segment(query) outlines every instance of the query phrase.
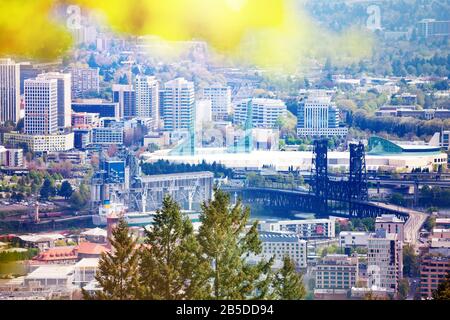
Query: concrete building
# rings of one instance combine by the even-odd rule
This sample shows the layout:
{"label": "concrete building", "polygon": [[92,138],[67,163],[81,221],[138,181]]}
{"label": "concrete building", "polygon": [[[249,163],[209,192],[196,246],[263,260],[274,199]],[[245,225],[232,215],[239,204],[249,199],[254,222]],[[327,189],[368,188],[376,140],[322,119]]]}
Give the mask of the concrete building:
{"label": "concrete building", "polygon": [[120,112],[119,103],[104,101],[101,99],[82,99],[72,103],[72,112],[82,113],[80,112],[93,113],[98,114],[100,118],[107,117],[112,117],[120,119]]}
{"label": "concrete building", "polygon": [[74,272],[73,283],[77,286],[83,287],[90,282],[94,280],[98,269],[99,258],[83,258],[75,264],[74,268]]}
{"label": "concrete building", "polygon": [[162,95],[163,99],[162,103],[164,126],[164,131],[176,131],[193,129],[195,116],[195,92],[193,83],[183,78],[178,78],[174,80],[165,82]]}
{"label": "concrete building", "polygon": [[420,264],[420,291],[421,297],[425,299],[432,298],[433,291],[437,289],[438,285],[445,280],[446,275],[450,272],[450,257],[437,254],[428,253],[424,255],[421,259]]}
{"label": "concrete building", "polygon": [[137,116],[136,109],[136,93],[132,85],[127,85],[113,84],[112,88],[113,94],[113,102],[118,103],[119,107],[119,118],[131,118]]}
{"label": "concrete building", "polygon": [[20,64],[16,64],[13,60],[9,59],[0,59],[0,124],[10,121],[16,123],[20,120]]}
{"label": "concrete building", "polygon": [[23,149],[7,149],[2,146],[0,146],[0,166],[2,166],[14,168],[22,167],[24,165],[23,158]]}
{"label": "concrete building", "polygon": [[340,125],[340,119],[339,108],[332,103],[331,98],[328,94],[322,94],[319,93],[315,94],[311,94],[306,98],[302,100],[299,104],[297,116],[298,117],[297,134],[301,136],[346,136],[349,129]]}
{"label": "concrete building", "polygon": [[231,88],[225,86],[219,85],[214,85],[212,86],[203,88],[203,98],[211,101],[212,120],[215,121],[225,120],[231,113],[232,111],[231,92]]}
{"label": "concrete building", "polygon": [[397,294],[399,281],[403,276],[403,260],[402,243],[398,238],[397,234],[393,233],[388,233],[383,229],[379,229],[376,233],[371,235],[368,240],[368,252],[367,256],[368,262],[368,286],[370,287],[374,286],[384,288],[393,294]]}
{"label": "concrete building", "polygon": [[122,145],[124,137],[124,129],[120,127],[112,126],[114,127],[107,127],[105,128],[101,127],[92,129],[92,144],[97,145]]}
{"label": "concrete building", "polygon": [[343,231],[339,233],[339,246],[342,248],[350,248],[363,247],[367,247],[368,243],[368,239],[371,233],[365,232],[347,231]]}
{"label": "concrete building", "polygon": [[212,120],[212,104],[211,100],[203,99],[201,100],[197,100],[195,104],[196,105],[195,112],[195,126],[196,130],[200,130],[204,128],[204,125],[210,124]]}
{"label": "concrete building", "polygon": [[159,111],[159,83],[157,79],[153,76],[143,76],[137,75],[135,82],[136,108],[136,116],[144,118],[152,118],[158,123],[160,118]]}
{"label": "concrete building", "polygon": [[66,151],[70,150],[74,148],[74,132],[63,134],[41,135],[33,135],[23,134],[16,132],[11,132],[9,133],[5,133],[3,139],[5,144],[14,148],[18,148],[24,144],[26,144],[30,151],[35,152],[55,152]]}
{"label": "concrete building", "polygon": [[269,258],[275,257],[275,259],[282,260],[286,256],[288,256],[294,261],[297,268],[307,268],[307,243],[305,240],[301,240],[299,236],[295,233],[283,232],[266,232],[264,231],[259,233],[259,237],[262,243],[262,255]]}
{"label": "concrete building", "polygon": [[392,233],[397,235],[398,236],[397,240],[403,242],[404,240],[404,221],[398,218],[394,215],[384,215],[376,217],[375,224],[375,231],[382,229],[383,229],[388,233]]}
{"label": "concrete building", "polygon": [[58,133],[58,81],[55,79],[37,78],[25,80],[25,119],[24,130],[26,134],[33,135],[50,135]]}
{"label": "concrete building", "polygon": [[28,79],[33,79],[37,77],[40,74],[44,72],[42,68],[37,65],[33,64],[29,62],[21,62],[20,64],[19,62],[20,68],[20,95],[24,95],[24,81]]}
{"label": "concrete building", "polygon": [[315,267],[315,284],[314,297],[320,299],[346,299],[348,294],[352,287],[355,287],[358,280],[358,257],[351,257],[341,254],[329,254],[322,259]]}
{"label": "concrete building", "polygon": [[[277,171],[289,171],[289,168],[293,168],[293,170],[310,171],[313,155],[311,151],[268,151],[254,150],[250,152],[229,152],[228,148],[219,147],[197,148],[195,154],[191,155],[179,155],[170,153],[170,150],[160,150],[153,153],[144,153],[143,156],[148,161],[166,160],[177,163],[182,163],[199,164],[204,161],[210,164],[215,162],[231,168],[243,170],[251,168],[251,169],[260,170],[264,167],[270,167]],[[412,152],[380,152],[370,153],[366,154],[366,166],[368,172],[388,171],[397,172],[410,172],[415,168],[427,169],[431,172],[438,170],[440,166],[445,167],[447,162],[447,154],[439,151],[422,152],[418,149],[412,150]],[[349,152],[328,152],[328,165],[331,170],[349,170]],[[233,135],[233,131],[231,131],[231,138]]]}
{"label": "concrete building", "polygon": [[335,238],[335,219],[306,219],[304,220],[288,220],[272,222],[261,222],[259,225],[259,231],[277,232],[284,231],[293,232],[297,234],[300,238],[305,239]]}
{"label": "concrete building", "polygon": [[277,124],[277,120],[282,116],[286,115],[287,111],[287,107],[283,101],[276,99],[255,98],[251,99],[245,99],[235,104],[234,113],[234,123],[243,126],[245,126],[249,113],[252,117],[252,128],[264,128],[268,129],[275,128]]}
{"label": "concrete building", "polygon": [[450,20],[446,21],[437,21],[434,19],[422,19],[418,24],[417,29],[419,37],[427,38],[444,37],[448,37],[450,34]]}
{"label": "concrete building", "polygon": [[44,265],[39,267],[35,270],[26,276],[25,275],[24,284],[26,286],[38,286],[46,288],[53,287],[63,287],[67,288],[73,286],[73,279],[74,265]]}
{"label": "concrete building", "polygon": [[71,92],[71,74],[67,74],[56,72],[49,73],[41,74],[36,78],[39,79],[51,80],[53,79],[57,80],[57,122],[58,128],[63,129],[70,128],[71,124],[71,99],[72,101]]}
{"label": "concrete building", "polygon": [[72,98],[81,98],[85,97],[90,94],[99,94],[99,68],[74,68],[70,70],[72,78]]}
{"label": "concrete building", "polygon": [[80,128],[78,129],[97,127],[99,126],[100,120],[99,116],[97,113],[77,112],[73,112],[71,116],[71,123],[73,128]]}

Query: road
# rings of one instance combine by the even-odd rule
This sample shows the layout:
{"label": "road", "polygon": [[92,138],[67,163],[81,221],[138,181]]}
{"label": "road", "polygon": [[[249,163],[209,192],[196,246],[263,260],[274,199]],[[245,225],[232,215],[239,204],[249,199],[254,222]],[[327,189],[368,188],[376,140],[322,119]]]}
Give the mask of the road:
{"label": "road", "polygon": [[418,249],[418,245],[419,235],[420,231],[428,216],[426,213],[394,205],[379,203],[371,202],[381,207],[395,210],[401,212],[409,213],[409,217],[405,224],[404,229],[404,242],[413,245],[416,250]]}

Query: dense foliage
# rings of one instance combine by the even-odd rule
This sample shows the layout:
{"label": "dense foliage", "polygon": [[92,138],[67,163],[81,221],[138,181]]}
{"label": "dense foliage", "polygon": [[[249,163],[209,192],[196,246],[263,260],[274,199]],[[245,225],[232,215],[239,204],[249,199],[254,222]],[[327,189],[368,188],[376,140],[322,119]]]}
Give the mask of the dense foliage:
{"label": "dense foliage", "polygon": [[206,171],[210,171],[214,173],[215,177],[225,177],[223,176],[231,177],[233,172],[231,169],[229,169],[222,165],[215,162],[211,164],[207,164],[204,160],[201,164],[194,165],[183,163],[172,163],[166,160],[159,160],[153,163],[144,163],[141,165],[142,171],[145,175],[168,174],[172,173],[195,172]]}
{"label": "dense foliage", "polygon": [[252,299],[302,299],[305,294],[302,277],[295,268],[294,263],[286,256],[282,268],[277,272],[272,269],[273,259],[253,261],[253,258],[262,252],[262,246],[256,227],[256,222],[250,226],[246,225],[250,215],[249,209],[243,207],[241,202],[231,206],[229,194],[215,189],[215,199],[203,204],[200,219],[202,224],[197,234],[194,234],[191,222],[181,214],[179,205],[168,196],[163,201],[162,209],[157,212],[154,225],[147,230],[144,244],[140,246],[130,234],[126,223],[122,220],[115,229],[111,240],[112,252],[102,255],[96,279],[102,290],[92,296],[84,292],[86,299],[112,299],[116,300],[131,299]]}

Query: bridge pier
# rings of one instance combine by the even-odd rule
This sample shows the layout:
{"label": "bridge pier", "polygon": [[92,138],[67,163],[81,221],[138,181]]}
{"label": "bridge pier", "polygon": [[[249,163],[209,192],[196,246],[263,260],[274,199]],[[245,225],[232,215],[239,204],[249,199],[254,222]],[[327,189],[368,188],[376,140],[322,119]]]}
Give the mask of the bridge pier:
{"label": "bridge pier", "polygon": [[415,181],[414,188],[414,206],[417,206],[419,201],[419,182],[417,181]]}

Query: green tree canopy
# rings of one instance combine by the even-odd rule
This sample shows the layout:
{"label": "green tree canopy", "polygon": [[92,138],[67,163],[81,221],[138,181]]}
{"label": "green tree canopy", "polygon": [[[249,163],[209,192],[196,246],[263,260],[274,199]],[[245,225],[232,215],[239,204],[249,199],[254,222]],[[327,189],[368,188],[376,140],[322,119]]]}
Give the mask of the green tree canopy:
{"label": "green tree canopy", "polygon": [[98,271],[95,278],[102,290],[90,295],[83,291],[85,298],[99,300],[128,300],[137,299],[140,295],[140,288],[138,268],[139,266],[139,253],[136,240],[129,234],[129,229],[125,221],[122,218],[114,229],[110,240],[111,244],[111,252],[103,253],[99,262]]}
{"label": "green tree canopy", "polygon": [[243,208],[241,201],[231,208],[229,194],[215,188],[215,195],[214,200],[204,203],[202,207],[202,213],[200,217],[202,224],[199,230],[198,238],[201,249],[201,257],[210,265],[205,275],[211,280],[212,286],[209,294],[211,299],[243,299],[256,298],[261,299],[265,298],[268,292],[267,287],[269,283],[271,261],[267,262],[263,261],[255,264],[250,264],[247,259],[253,254],[258,255],[262,252],[261,242],[258,236],[256,222],[247,229],[246,225],[250,215],[249,208]]}
{"label": "green tree canopy", "polygon": [[275,298],[282,300],[298,300],[302,299],[306,296],[306,292],[305,288],[303,284],[302,275],[296,271],[294,263],[289,256],[285,256],[283,260],[283,266],[281,270],[277,273],[275,279],[274,284]]}

